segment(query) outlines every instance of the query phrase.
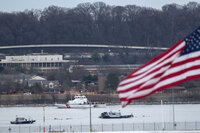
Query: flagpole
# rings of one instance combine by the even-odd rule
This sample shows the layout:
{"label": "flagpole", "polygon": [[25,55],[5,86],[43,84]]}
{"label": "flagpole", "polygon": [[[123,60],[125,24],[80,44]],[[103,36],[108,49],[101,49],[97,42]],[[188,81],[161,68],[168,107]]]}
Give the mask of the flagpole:
{"label": "flagpole", "polygon": [[161,99],[161,109],[162,121],[162,128],[163,132],[165,129],[164,120],[164,116],[163,111],[164,113],[163,108],[163,101]]}
{"label": "flagpole", "polygon": [[175,117],[174,104],[174,88],[172,88],[172,97],[173,101],[172,105],[173,115],[173,130],[175,130],[176,125],[175,121]]}
{"label": "flagpole", "polygon": [[89,102],[90,112],[90,132],[92,132],[92,126],[91,113],[91,102]]}
{"label": "flagpole", "polygon": [[45,104],[43,104],[43,132],[45,133]]}

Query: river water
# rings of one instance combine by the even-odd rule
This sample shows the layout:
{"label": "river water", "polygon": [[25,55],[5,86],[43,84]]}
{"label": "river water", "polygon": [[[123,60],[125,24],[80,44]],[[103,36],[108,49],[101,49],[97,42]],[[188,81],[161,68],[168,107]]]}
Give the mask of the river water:
{"label": "river water", "polygon": [[[46,106],[44,112],[43,107],[0,107],[0,132],[15,125],[9,123],[13,120],[18,116],[21,117],[26,117],[26,118],[30,117],[36,120],[35,124],[31,124],[31,126],[43,126],[44,124],[43,120],[43,116],[45,116],[45,125],[57,126],[62,125],[90,125],[90,109],[59,109],[53,106]],[[109,124],[132,123],[141,123],[166,122],[173,122],[173,106],[171,105],[129,105],[123,109],[120,105],[115,105],[113,106],[108,106],[105,108],[91,108],[91,116],[92,124]],[[200,121],[200,104],[180,104],[178,105],[174,105],[174,114],[176,122],[186,122],[184,121],[191,122]],[[99,116],[101,113],[107,111],[121,111],[122,115],[126,115],[133,114],[134,116],[133,118],[123,119],[100,119]]]}

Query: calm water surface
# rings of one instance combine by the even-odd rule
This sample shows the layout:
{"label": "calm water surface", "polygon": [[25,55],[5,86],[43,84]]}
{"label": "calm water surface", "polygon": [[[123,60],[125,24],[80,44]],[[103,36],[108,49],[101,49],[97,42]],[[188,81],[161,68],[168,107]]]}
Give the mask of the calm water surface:
{"label": "calm water surface", "polygon": [[[163,121],[168,122],[172,122],[173,118],[173,112],[172,105],[163,105],[163,107],[160,106],[162,105],[129,105],[125,108],[121,108],[121,105],[117,105],[115,106],[108,106],[105,108],[93,108],[91,109],[92,115],[92,124],[105,124],[128,123],[142,123],[161,122]],[[64,125],[68,124],[73,125],[80,125],[82,124],[89,125],[90,121],[90,110],[88,109],[58,109],[53,106],[49,106],[51,107],[45,107],[45,125]],[[0,110],[0,127],[3,127],[11,125],[10,122],[11,121],[15,119],[16,115],[22,117],[30,117],[36,120],[37,121],[33,124],[36,125],[43,125],[43,117],[44,113],[43,111],[43,107],[1,107]],[[180,122],[200,121],[200,104],[185,104],[183,105],[174,105],[175,113],[175,121]],[[119,111],[119,109],[122,114],[123,115],[133,114],[134,116],[133,118],[125,119],[117,119],[119,120],[113,119],[102,119],[98,118],[101,113],[105,111]]]}

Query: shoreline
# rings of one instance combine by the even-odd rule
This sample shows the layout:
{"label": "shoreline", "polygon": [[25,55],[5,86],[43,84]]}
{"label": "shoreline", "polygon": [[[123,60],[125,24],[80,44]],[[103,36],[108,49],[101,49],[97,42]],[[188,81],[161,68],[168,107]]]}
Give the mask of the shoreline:
{"label": "shoreline", "polygon": [[[45,105],[48,106],[52,106],[56,103],[63,104],[68,103],[66,102],[74,98],[72,97],[74,96],[67,94],[54,94],[50,93],[50,94],[43,93],[41,94],[36,94],[26,95],[22,94],[0,95],[0,107],[8,107],[17,106],[21,107],[26,106],[36,107]],[[157,93],[142,99],[137,100],[133,100],[130,105],[156,105],[161,104],[161,99],[163,102],[163,104],[200,104],[200,94],[191,94],[189,97],[188,94],[175,94],[175,98],[173,101],[171,94],[159,93]],[[89,101],[99,103],[106,103],[106,105],[118,105],[122,104],[117,94],[94,94],[92,95],[85,95],[88,99]]]}
{"label": "shoreline", "polygon": [[[5,107],[43,107],[45,105],[45,107],[52,107],[55,105],[53,104],[17,104],[15,105],[0,105],[0,108]],[[177,102],[173,104],[178,105],[183,104],[181,105],[188,104],[200,104],[200,102]],[[132,104],[128,104],[131,105],[160,105],[160,103],[134,103]],[[121,103],[109,103],[107,104],[106,102],[106,106],[108,106],[121,105]],[[163,105],[172,105],[172,102],[167,102],[169,103],[163,103]]]}

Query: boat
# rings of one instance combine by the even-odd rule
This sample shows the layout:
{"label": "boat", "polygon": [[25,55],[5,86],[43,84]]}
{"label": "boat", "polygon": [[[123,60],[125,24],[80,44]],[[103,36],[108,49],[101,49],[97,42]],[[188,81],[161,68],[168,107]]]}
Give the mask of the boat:
{"label": "boat", "polygon": [[11,121],[10,123],[13,124],[32,124],[33,123],[37,121],[35,120],[33,120],[29,118],[28,119],[21,117],[16,117],[15,121]]}
{"label": "boat", "polygon": [[123,118],[129,118],[133,117],[132,113],[131,115],[121,115],[121,113],[119,112],[115,112],[109,111],[111,112],[106,112],[100,113],[102,114],[98,117],[101,118],[106,119],[110,119]]}
{"label": "boat", "polygon": [[98,108],[102,107],[106,107],[106,105],[107,104],[103,103],[89,102],[85,95],[75,95],[74,98],[74,100],[70,100],[66,103],[68,104],[55,104],[56,107],[61,108],[88,108],[92,107],[92,108],[96,107]]}

